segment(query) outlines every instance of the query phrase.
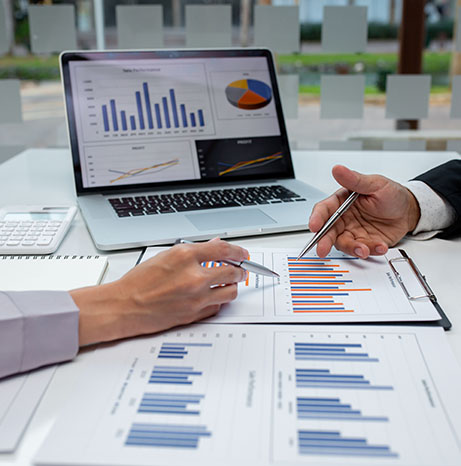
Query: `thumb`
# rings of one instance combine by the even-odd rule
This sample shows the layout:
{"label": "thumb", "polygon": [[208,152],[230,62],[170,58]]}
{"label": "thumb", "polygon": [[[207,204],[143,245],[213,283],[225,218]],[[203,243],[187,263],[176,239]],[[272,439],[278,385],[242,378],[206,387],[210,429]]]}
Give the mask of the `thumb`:
{"label": "thumb", "polygon": [[350,191],[354,191],[366,195],[372,194],[382,188],[386,181],[386,179],[379,175],[365,175],[355,171],[351,170],[344,166],[340,165],[335,165],[332,170],[332,173],[336,181],[342,186]]}

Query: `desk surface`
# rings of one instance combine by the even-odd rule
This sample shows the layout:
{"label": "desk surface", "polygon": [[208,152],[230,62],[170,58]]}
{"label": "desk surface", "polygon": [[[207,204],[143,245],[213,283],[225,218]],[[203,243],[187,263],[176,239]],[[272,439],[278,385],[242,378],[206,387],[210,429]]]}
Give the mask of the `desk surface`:
{"label": "desk surface", "polygon": [[[0,165],[0,205],[23,204],[76,204],[70,151],[58,149],[34,149],[27,151]],[[378,173],[402,182],[448,160],[459,157],[457,153],[439,152],[360,152],[354,153],[331,151],[300,151],[293,154],[295,170],[298,178],[328,193],[338,188],[330,173],[334,164],[341,163],[365,173]],[[423,242],[404,239],[401,244],[415,260],[436,294],[440,304],[453,323],[453,329],[447,333],[450,344],[459,362],[461,362],[461,313],[457,288],[459,284],[458,260],[461,247],[461,238],[449,241],[438,239]],[[0,465],[32,465],[32,459],[66,401],[67,396],[78,379],[82,364],[90,351],[80,353],[74,361],[60,366],[31,423],[15,455],[0,455]],[[100,254],[93,244],[81,216],[77,215],[69,232],[59,249],[58,254]],[[245,247],[290,247],[301,248],[312,233],[300,233],[282,234],[234,240]],[[105,281],[111,281],[120,277],[136,263],[140,250],[136,249],[105,254],[109,259],[109,269]]]}

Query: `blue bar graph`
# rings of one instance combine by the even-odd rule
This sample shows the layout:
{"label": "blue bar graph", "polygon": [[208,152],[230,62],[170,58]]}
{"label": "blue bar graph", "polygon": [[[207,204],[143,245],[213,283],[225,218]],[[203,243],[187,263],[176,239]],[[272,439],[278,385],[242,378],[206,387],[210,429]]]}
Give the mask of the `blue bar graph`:
{"label": "blue bar graph", "polygon": [[329,369],[296,369],[296,386],[299,388],[339,388],[356,389],[379,390],[393,390],[393,386],[385,386],[373,385],[362,375],[336,374],[331,374]]}
{"label": "blue bar graph", "polygon": [[118,131],[119,127],[118,128],[118,123],[116,111],[116,105],[115,100],[111,99],[110,102],[112,117],[114,131]]}
{"label": "blue bar graph", "polygon": [[145,393],[143,397],[138,410],[139,413],[169,414],[192,415],[199,415],[201,411],[194,409],[188,409],[188,405],[193,405],[195,409],[205,395],[185,394],[148,393]]}
{"label": "blue bar graph", "polygon": [[140,129],[143,130],[145,129],[144,119],[140,92],[137,91],[135,94],[136,96],[136,100],[138,112],[139,122]]}
{"label": "blue bar graph", "polygon": [[339,431],[323,431],[299,430],[298,435],[299,453],[302,455],[317,455],[340,456],[382,457],[390,457],[397,458],[399,455],[393,452],[389,446],[381,445],[369,445],[367,440],[363,438],[351,437],[343,437]]}
{"label": "blue bar graph", "polygon": [[105,131],[109,131],[110,130],[109,126],[109,122],[107,109],[107,105],[102,105],[103,122]]}
{"label": "blue bar graph", "polygon": [[163,384],[186,385],[192,385],[193,381],[190,379],[193,377],[202,375],[202,372],[196,371],[191,367],[167,366],[155,366],[150,376],[149,383],[154,384]]}
{"label": "blue bar graph", "polygon": [[158,447],[184,449],[197,449],[201,438],[204,437],[211,437],[211,433],[207,430],[206,426],[198,425],[197,426],[189,425],[157,424],[139,423],[134,423],[131,428],[125,443],[128,446],[135,446]]}
{"label": "blue bar graph", "polygon": [[163,111],[164,109],[165,124],[167,128],[171,128],[171,126],[169,112],[168,106],[167,99],[166,97],[162,97]]}
{"label": "blue bar graph", "polygon": [[125,111],[121,111],[121,115],[122,129],[123,131],[127,131],[127,124],[126,113]]}
{"label": "blue bar graph", "polygon": [[[362,344],[344,344],[322,343],[307,343],[295,342],[295,360],[315,360],[338,361],[372,362],[379,362],[379,359],[370,357],[368,353],[358,352],[351,352],[350,349],[357,348],[362,348]],[[305,301],[310,303],[315,301]]]}
{"label": "blue bar graph", "polygon": [[[134,91],[134,102],[136,106],[134,118],[134,124],[131,115],[129,117],[131,130],[135,130],[138,128],[141,130],[155,128],[154,117],[156,120],[156,128],[161,129],[164,127],[170,129],[174,124],[174,128],[180,128],[197,127],[198,125],[202,128],[206,126],[205,115],[203,109],[197,109],[196,112],[190,112],[185,103],[178,102],[176,90],[172,88],[168,90],[168,95],[161,97],[161,102],[152,102],[151,95],[148,82],[142,82],[142,90]],[[121,120],[123,129],[123,118],[127,119],[127,113],[134,111],[125,108],[117,114],[117,104],[116,99],[111,98],[108,104],[101,105],[102,119],[105,133],[111,131],[109,120],[109,107],[111,112],[112,128],[114,132],[119,131],[119,123]]]}
{"label": "blue bar graph", "polygon": [[160,359],[184,359],[184,356],[188,354],[187,347],[210,347],[213,345],[210,343],[170,343],[164,342],[161,347],[158,357]]}
{"label": "blue bar graph", "polygon": [[204,119],[203,112],[200,108],[198,111],[198,113],[199,123],[202,128],[204,125]]}
{"label": "blue bar graph", "polygon": [[341,403],[340,398],[297,397],[297,413],[298,419],[336,420],[349,421],[370,421],[385,422],[389,421],[388,417],[382,416],[364,416],[360,410],[353,409],[351,404]]}
{"label": "blue bar graph", "polygon": [[149,129],[153,129],[153,125],[152,110],[150,100],[148,85],[146,82],[143,82],[143,87],[145,102],[148,124]]}
{"label": "blue bar graph", "polygon": [[172,108],[173,115],[173,119],[175,127],[178,128],[179,126],[179,122],[177,110],[176,99],[174,89],[170,89],[169,91],[171,104]]}
{"label": "blue bar graph", "polygon": [[180,107],[182,118],[183,127],[188,127],[186,111],[185,105],[183,104],[181,104]]}
{"label": "blue bar graph", "polygon": [[132,116],[134,115],[130,116],[130,122],[131,128],[132,130],[136,130],[136,121],[134,116]]}
{"label": "blue bar graph", "polygon": [[155,105],[155,109],[157,124],[157,128],[162,129],[162,120],[160,110],[160,105],[156,103]]}

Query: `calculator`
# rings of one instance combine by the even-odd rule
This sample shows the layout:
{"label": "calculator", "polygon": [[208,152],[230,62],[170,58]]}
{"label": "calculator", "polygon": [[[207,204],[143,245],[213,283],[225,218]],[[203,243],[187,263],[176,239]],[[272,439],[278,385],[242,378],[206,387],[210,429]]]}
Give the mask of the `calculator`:
{"label": "calculator", "polygon": [[70,207],[66,206],[8,206],[0,209],[0,255],[41,254],[49,254],[55,252],[61,242],[65,236],[77,211],[75,206]]}

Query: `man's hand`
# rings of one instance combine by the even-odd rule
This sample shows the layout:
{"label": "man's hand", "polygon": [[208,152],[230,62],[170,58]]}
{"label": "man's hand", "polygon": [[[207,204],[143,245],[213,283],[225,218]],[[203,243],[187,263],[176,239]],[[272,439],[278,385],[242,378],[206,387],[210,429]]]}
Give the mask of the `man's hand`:
{"label": "man's hand", "polygon": [[79,344],[84,345],[101,341],[108,341],[143,334],[158,332],[175,326],[188,324],[212,316],[218,312],[221,305],[235,299],[237,295],[237,283],[246,279],[246,272],[240,268],[226,265],[214,268],[203,268],[200,263],[207,261],[231,260],[240,261],[248,258],[248,251],[220,240],[214,240],[201,244],[183,244],[175,246],[168,250],[137,266],[119,280],[105,285],[74,290],[70,293],[80,310],[79,327]]}
{"label": "man's hand", "polygon": [[333,175],[337,182],[343,187],[328,198],[315,205],[309,221],[309,227],[313,232],[317,232],[344,201],[352,190],[362,194],[325,236],[320,240],[317,246],[317,254],[321,257],[327,256],[333,246],[349,255],[366,258],[370,255],[382,255],[386,253],[389,246],[393,246],[406,234],[415,228],[419,220],[420,214],[418,202],[410,191],[403,186],[389,179],[379,175],[364,175],[337,164],[332,171]]}

